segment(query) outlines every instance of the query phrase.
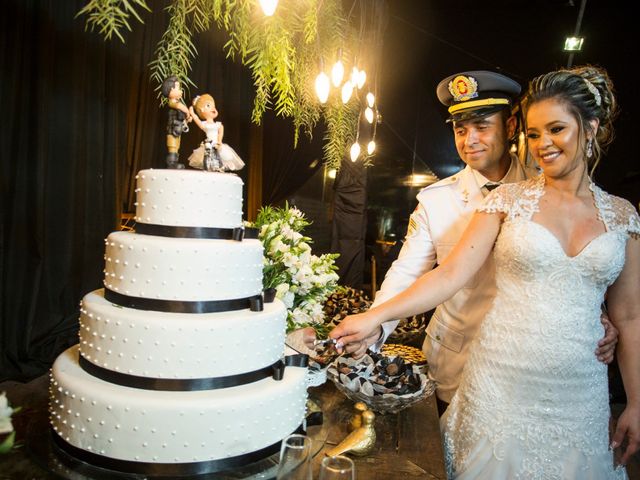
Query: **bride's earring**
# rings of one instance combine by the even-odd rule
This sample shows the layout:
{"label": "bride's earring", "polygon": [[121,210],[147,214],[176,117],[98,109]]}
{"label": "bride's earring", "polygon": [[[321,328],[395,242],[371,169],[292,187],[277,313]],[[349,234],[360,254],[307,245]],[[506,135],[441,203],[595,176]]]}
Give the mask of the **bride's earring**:
{"label": "bride's earring", "polygon": [[586,153],[587,158],[591,158],[593,155],[593,140],[589,140],[587,144]]}

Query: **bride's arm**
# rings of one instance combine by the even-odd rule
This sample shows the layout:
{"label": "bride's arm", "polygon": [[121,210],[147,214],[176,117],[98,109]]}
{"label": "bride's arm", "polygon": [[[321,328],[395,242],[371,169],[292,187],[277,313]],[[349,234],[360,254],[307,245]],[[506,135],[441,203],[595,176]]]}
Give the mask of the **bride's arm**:
{"label": "bride's arm", "polygon": [[[338,339],[338,348],[350,344],[358,344],[373,333],[384,322],[392,319],[409,317],[416,314],[430,310],[452,296],[465,285],[484,263],[491,252],[500,228],[503,214],[477,212],[473,217],[461,239],[441,265],[423,275],[408,288],[394,297],[362,314],[348,316],[331,332],[330,337]],[[347,348],[348,353],[356,350]]]}
{"label": "bride's arm", "polygon": [[618,422],[612,441],[612,448],[620,447],[626,438],[629,442],[619,462],[626,464],[632,454],[640,448],[640,297],[640,238],[636,237],[627,241],[625,265],[620,275],[614,284],[609,288],[607,296],[607,303],[610,319],[619,331],[619,341],[617,347],[617,358],[624,385],[627,398],[627,405]]}

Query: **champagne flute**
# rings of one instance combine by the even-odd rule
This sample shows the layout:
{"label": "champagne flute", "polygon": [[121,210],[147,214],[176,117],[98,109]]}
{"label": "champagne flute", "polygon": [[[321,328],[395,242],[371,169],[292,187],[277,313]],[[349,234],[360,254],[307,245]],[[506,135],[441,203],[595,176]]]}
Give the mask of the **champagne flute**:
{"label": "champagne flute", "polygon": [[299,434],[292,434],[285,438],[282,443],[280,454],[280,459],[276,479],[279,480],[312,480],[312,468],[311,461],[312,455],[311,444],[312,440],[308,436]]}
{"label": "champagne flute", "polygon": [[342,455],[330,457],[324,457],[321,463],[319,480],[355,480],[355,466],[353,461],[349,458]]}

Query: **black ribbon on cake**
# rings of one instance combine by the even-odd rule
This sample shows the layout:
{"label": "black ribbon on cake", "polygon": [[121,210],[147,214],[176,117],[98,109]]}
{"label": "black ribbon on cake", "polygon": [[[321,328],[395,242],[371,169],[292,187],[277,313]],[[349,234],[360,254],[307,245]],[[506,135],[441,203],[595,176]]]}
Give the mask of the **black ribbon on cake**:
{"label": "black ribbon on cake", "polygon": [[221,377],[198,378],[192,379],[177,379],[144,377],[118,372],[101,367],[92,363],[81,355],[79,357],[79,364],[84,371],[93,376],[113,384],[146,390],[169,391],[193,391],[210,390],[234,387],[251,383],[270,377],[277,381],[283,380],[285,368],[289,366],[306,368],[308,364],[308,356],[304,354],[289,355],[266,367],[249,372]]}
{"label": "black ribbon on cake", "polygon": [[136,233],[148,235],[179,238],[217,239],[241,241],[244,239],[257,239],[259,231],[257,228],[249,227],[222,228],[212,227],[200,227],[172,226],[142,223],[136,223],[135,229]]}
{"label": "black ribbon on cake", "polygon": [[236,299],[200,301],[188,301],[170,300],[136,297],[123,294],[105,288],[104,294],[104,298],[110,302],[124,307],[142,310],[148,310],[173,313],[210,313],[248,309],[252,311],[262,311],[264,308],[264,303],[262,295],[258,295]]}
{"label": "black ribbon on cake", "polygon": [[[60,437],[55,431],[51,430],[54,443],[59,449],[77,459],[94,466],[126,473],[166,477],[170,477],[206,474],[228,470],[252,464],[265,459],[280,451],[282,440],[259,450],[245,454],[216,460],[210,460],[198,462],[180,463],[154,463],[115,459],[81,449],[70,444]],[[302,424],[293,433],[305,433]]]}

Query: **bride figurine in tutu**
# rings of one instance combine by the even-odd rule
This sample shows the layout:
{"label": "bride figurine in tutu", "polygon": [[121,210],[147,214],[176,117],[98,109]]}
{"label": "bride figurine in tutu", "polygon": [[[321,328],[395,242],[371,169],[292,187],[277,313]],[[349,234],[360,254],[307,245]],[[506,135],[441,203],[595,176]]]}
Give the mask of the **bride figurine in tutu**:
{"label": "bride figurine in tutu", "polygon": [[226,144],[222,143],[224,131],[223,123],[215,121],[218,116],[218,114],[213,97],[207,93],[194,98],[192,105],[189,110],[194,121],[198,126],[206,135],[205,139],[198,148],[193,151],[189,158],[189,164],[191,167],[198,168],[208,171],[220,171],[239,170],[244,167],[244,163],[234,150]]}

